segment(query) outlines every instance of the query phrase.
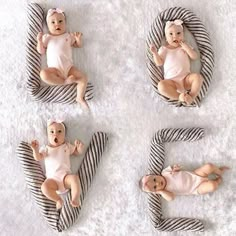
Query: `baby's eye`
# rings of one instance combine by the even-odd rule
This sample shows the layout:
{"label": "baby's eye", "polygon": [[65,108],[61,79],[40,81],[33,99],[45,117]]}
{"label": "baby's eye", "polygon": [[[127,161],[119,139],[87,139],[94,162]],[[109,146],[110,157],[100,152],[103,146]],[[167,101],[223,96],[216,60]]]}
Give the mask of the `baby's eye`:
{"label": "baby's eye", "polygon": [[63,21],[64,20],[59,20],[59,23],[62,23]]}
{"label": "baby's eye", "polygon": [[173,33],[170,33],[170,35],[173,35]]}
{"label": "baby's eye", "polygon": [[182,32],[177,32],[177,35],[180,35],[181,33]]}
{"label": "baby's eye", "polygon": [[55,132],[52,130],[49,132],[53,134]]}
{"label": "baby's eye", "polygon": [[58,133],[61,133],[62,131],[63,130],[58,130]]}
{"label": "baby's eye", "polygon": [[52,24],[55,24],[55,21],[52,21]]}
{"label": "baby's eye", "polygon": [[156,179],[154,177],[153,181],[156,182]]}

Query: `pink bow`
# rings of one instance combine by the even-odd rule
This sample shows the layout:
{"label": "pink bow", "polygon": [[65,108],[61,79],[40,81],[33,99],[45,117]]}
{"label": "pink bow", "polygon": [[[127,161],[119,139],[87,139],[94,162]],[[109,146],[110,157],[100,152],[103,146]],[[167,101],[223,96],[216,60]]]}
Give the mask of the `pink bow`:
{"label": "pink bow", "polygon": [[183,25],[183,21],[178,19],[173,21],[168,21],[166,22],[165,31],[170,27],[173,25],[177,25],[182,27],[183,29],[182,23]]}
{"label": "pink bow", "polygon": [[54,123],[63,123],[64,121],[64,119],[48,119],[47,123],[47,127],[53,124]]}
{"label": "pink bow", "polygon": [[60,13],[64,15],[64,11],[58,8],[52,8],[48,10],[46,18],[46,22],[47,21],[49,20],[47,19],[55,13]]}

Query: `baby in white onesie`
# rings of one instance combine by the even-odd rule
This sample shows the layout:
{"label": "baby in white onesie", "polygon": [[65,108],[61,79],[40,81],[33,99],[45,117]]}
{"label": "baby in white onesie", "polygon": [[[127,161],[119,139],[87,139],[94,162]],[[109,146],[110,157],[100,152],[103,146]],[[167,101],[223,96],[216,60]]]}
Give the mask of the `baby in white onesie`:
{"label": "baby in white onesie", "polygon": [[48,68],[41,70],[40,75],[41,79],[45,82],[50,85],[64,85],[68,84],[77,83],[77,96],[76,101],[84,107],[89,108],[86,102],[84,99],[84,95],[86,90],[87,84],[87,77],[79,70],[73,65],[72,54],[72,47],[82,47],[82,33],[77,32],[73,33],[66,33],[66,20],[64,12],[61,9],[55,8],[48,10],[46,19],[49,32],[48,34],[44,34],[41,32],[38,33],[37,38],[37,50],[41,55],[46,53],[47,57],[47,62]]}
{"label": "baby in white onesie", "polygon": [[154,62],[158,66],[163,66],[164,72],[164,78],[158,84],[158,91],[164,96],[172,100],[178,100],[187,104],[190,105],[198,94],[200,90],[202,83],[202,76],[199,74],[190,72],[190,62],[189,58],[193,60],[197,59],[198,56],[194,49],[183,41],[184,39],[183,28],[181,20],[177,20],[173,21],[167,21],[165,28],[165,34],[167,43],[165,46],[161,46],[158,52],[154,45],[150,45],[150,49],[153,55]]}
{"label": "baby in white onesie", "polygon": [[[139,184],[141,189],[146,192],[156,193],[161,195],[165,199],[168,201],[174,200],[175,195],[183,195],[206,194],[215,191],[222,182],[222,175],[226,169],[230,169],[226,166],[218,167],[210,163],[208,163],[197,169],[193,171],[187,171],[181,170],[179,165],[170,166],[162,171],[161,175],[146,175],[142,177]],[[209,179],[209,175],[214,174],[216,175],[215,179]]]}
{"label": "baby in white onesie", "polygon": [[73,174],[71,173],[70,158],[71,155],[76,155],[82,153],[83,149],[83,143],[76,139],[73,145],[65,141],[65,126],[63,122],[56,120],[49,120],[47,128],[48,138],[49,144],[39,149],[39,144],[36,140],[32,141],[31,146],[33,153],[34,159],[38,161],[44,160],[46,175],[46,180],[42,183],[41,189],[44,195],[48,198],[56,203],[56,208],[59,209],[63,206],[63,201],[59,194],[63,193],[71,189],[71,205],[74,207],[78,207],[80,204],[79,195],[80,197],[80,183],[78,175]]}

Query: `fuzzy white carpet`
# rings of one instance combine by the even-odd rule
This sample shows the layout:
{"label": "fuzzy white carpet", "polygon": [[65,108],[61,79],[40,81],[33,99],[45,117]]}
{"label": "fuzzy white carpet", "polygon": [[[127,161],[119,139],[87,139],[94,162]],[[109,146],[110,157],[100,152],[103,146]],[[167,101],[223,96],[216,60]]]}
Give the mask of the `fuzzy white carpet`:
{"label": "fuzzy white carpet", "polygon": [[[194,168],[206,162],[229,165],[231,169],[224,177],[224,182],[216,193],[205,196],[180,197],[170,203],[163,203],[165,216],[178,216],[195,217],[204,220],[206,231],[200,235],[209,236],[236,235],[236,226],[235,222],[236,208],[235,203],[236,177],[235,173],[236,151],[235,141],[236,133],[235,109],[236,95],[236,62],[235,58],[236,44],[236,2],[232,0],[213,1],[203,0],[123,0],[115,1],[99,0],[37,1],[46,9],[53,7],[60,7],[66,10],[68,30],[84,32],[84,48],[74,50],[75,62],[77,66],[87,73],[90,81],[94,84],[96,92],[95,98],[90,102],[91,114],[85,115],[77,105],[57,105],[37,103],[31,99],[26,91],[25,70],[25,47],[27,27],[26,14],[26,6],[29,1],[0,0],[1,4],[0,13],[0,92],[1,96],[0,105],[0,128],[1,132],[0,145],[1,184],[0,193],[0,235],[5,236],[51,236],[55,235],[82,236],[140,236],[163,235],[199,235],[192,233],[172,233],[156,232],[149,220],[146,195],[138,189],[138,179],[146,173],[151,138],[156,131],[162,128],[192,127],[198,126],[206,129],[205,139],[194,143],[175,143],[166,145],[166,164],[180,163],[187,168]],[[61,116],[62,113],[66,117],[68,129],[68,137],[71,141],[78,137],[88,144],[93,132],[100,130],[110,133],[110,142],[83,206],[79,219],[70,229],[59,234],[51,230],[42,217],[25,183],[23,173],[15,153],[16,148],[21,140],[29,141],[37,137],[41,144],[46,143],[45,122],[50,116]],[[174,6],[181,6],[190,9],[202,20],[209,32],[215,52],[215,66],[213,80],[207,95],[200,108],[176,108],[169,106],[157,98],[149,82],[146,68],[145,45],[146,36],[153,20],[161,11]],[[73,165],[78,164],[81,160],[74,158]]]}

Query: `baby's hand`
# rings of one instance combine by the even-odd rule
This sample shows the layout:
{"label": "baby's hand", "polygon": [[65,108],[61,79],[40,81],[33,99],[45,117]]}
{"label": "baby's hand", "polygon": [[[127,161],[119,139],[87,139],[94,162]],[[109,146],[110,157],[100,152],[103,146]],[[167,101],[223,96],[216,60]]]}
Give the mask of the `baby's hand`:
{"label": "baby's hand", "polygon": [[39,149],[39,144],[37,140],[33,140],[30,145],[31,147],[34,151]]}
{"label": "baby's hand", "polygon": [[157,53],[157,50],[154,44],[151,44],[150,47],[150,51],[153,53]]}
{"label": "baby's hand", "polygon": [[71,34],[75,37],[76,41],[79,41],[83,35],[81,32],[75,32]]}
{"label": "baby's hand", "polygon": [[177,172],[181,170],[181,166],[177,164],[175,165],[173,165],[172,168],[171,174],[175,174],[173,173]]}
{"label": "baby's hand", "polygon": [[38,42],[42,42],[42,40],[43,32],[39,32],[37,36],[37,40]]}
{"label": "baby's hand", "polygon": [[79,140],[75,140],[74,144],[75,144],[76,147],[79,154],[81,154],[83,151],[84,144],[80,141]]}
{"label": "baby's hand", "polygon": [[182,41],[180,43],[181,48],[185,51],[189,50],[190,49],[189,45]]}

